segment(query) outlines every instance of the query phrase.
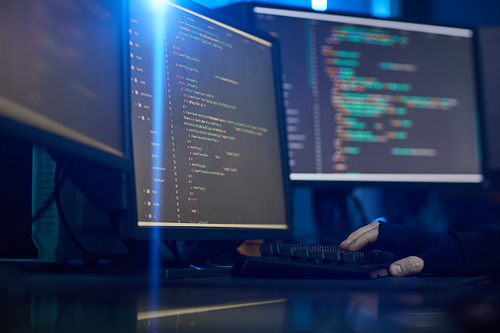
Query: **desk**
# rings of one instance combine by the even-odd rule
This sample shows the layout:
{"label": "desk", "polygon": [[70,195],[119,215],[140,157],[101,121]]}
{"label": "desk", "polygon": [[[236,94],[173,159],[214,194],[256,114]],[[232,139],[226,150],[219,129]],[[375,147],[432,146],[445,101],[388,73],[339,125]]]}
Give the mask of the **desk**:
{"label": "desk", "polygon": [[484,332],[485,328],[477,325],[498,323],[500,310],[500,284],[494,281],[458,286],[448,279],[421,280],[427,278],[386,278],[373,281],[317,280],[261,280],[230,277],[169,280],[151,280],[141,277],[75,273],[52,273],[26,266],[0,264],[0,332],[265,332],[464,332],[471,331]]}

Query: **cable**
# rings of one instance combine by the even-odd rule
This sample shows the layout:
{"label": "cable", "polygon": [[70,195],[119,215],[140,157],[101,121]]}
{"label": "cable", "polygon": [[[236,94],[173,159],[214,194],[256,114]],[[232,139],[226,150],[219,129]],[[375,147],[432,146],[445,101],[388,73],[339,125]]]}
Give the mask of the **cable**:
{"label": "cable", "polygon": [[[30,221],[31,223],[33,222],[41,216],[48,208],[52,203],[55,198],[55,192],[53,192],[50,197],[41,208],[38,209],[36,213],[32,216]],[[61,183],[62,185],[62,182]]]}
{"label": "cable", "polygon": [[[72,231],[66,218],[64,214],[61,202],[60,195],[60,188],[59,179],[61,171],[61,167],[60,164],[57,164],[54,175],[54,197],[60,219],[63,226],[74,245],[84,254],[89,257],[96,259],[103,259],[120,258],[129,257],[129,254],[97,254],[90,251],[83,246],[78,240]],[[70,168],[70,164],[68,162],[68,169]]]}

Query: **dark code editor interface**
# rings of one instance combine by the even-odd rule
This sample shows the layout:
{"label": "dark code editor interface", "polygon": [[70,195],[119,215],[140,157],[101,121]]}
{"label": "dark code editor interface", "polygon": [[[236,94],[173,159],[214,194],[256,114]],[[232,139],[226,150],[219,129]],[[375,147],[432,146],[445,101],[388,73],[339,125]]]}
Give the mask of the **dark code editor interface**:
{"label": "dark code editor interface", "polygon": [[273,44],[268,41],[232,28],[197,13],[167,2],[157,2],[150,6],[132,0],[130,30],[130,67],[133,143],[139,226],[182,226],[286,228],[282,169],[272,51]]}
{"label": "dark code editor interface", "polygon": [[279,38],[281,47],[289,157],[292,180],[329,180],[482,182],[477,100],[475,82],[472,30],[413,24],[400,22],[256,7],[254,13],[257,27]]}

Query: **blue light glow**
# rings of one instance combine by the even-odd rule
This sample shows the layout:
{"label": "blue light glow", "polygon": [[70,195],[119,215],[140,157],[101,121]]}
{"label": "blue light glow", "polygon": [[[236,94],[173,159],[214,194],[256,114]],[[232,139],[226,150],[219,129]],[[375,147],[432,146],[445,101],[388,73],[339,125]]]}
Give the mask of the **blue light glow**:
{"label": "blue light glow", "polygon": [[389,0],[372,0],[372,14],[377,17],[383,18],[387,18],[391,16],[391,1]]}
{"label": "blue light glow", "polygon": [[[167,97],[165,89],[166,73],[165,51],[167,47],[165,17],[165,10],[158,8],[159,10],[154,11],[154,35],[153,58],[153,95],[151,132],[152,137],[151,141],[159,144],[157,145],[152,145],[152,155],[154,155],[153,162],[153,166],[161,167],[163,163],[163,150],[162,146],[164,135],[164,114],[165,100]],[[153,168],[152,173],[151,185],[152,189],[152,200],[157,203],[162,202],[161,191],[161,187],[158,182],[153,181],[156,179],[162,179],[164,176],[159,168]],[[159,205],[152,205],[152,217],[155,222],[161,217],[161,210]],[[151,228],[152,232],[158,233],[158,228]],[[158,239],[159,235],[153,235],[152,239]]]}
{"label": "blue light glow", "polygon": [[151,9],[155,10],[159,10],[160,11],[165,9],[165,4],[163,0],[151,0],[153,1],[149,1],[150,5],[151,5]]}
{"label": "blue light glow", "polygon": [[[151,142],[163,142],[164,106],[165,95],[163,90],[165,79],[165,51],[166,46],[163,10],[155,11],[154,18],[154,35],[153,58],[153,95],[151,131],[152,135]],[[152,202],[161,202],[161,190],[159,184],[153,180],[162,178],[161,171],[153,168],[152,172],[151,187],[151,198]],[[153,164],[157,165],[162,163],[162,149],[161,145],[151,145],[151,154],[157,157],[153,159]],[[159,206],[151,204],[152,214],[152,218],[155,222],[162,215]],[[159,232],[158,228],[151,228],[152,248],[155,241],[159,239]],[[151,252],[151,261],[155,258],[158,249],[155,247]]]}
{"label": "blue light glow", "polygon": [[[166,75],[165,54],[165,50],[167,46],[166,36],[165,15],[165,10],[160,7],[152,10],[153,27],[154,31],[153,40],[153,96],[151,125],[152,129],[152,134],[151,142],[160,142],[160,145],[152,145],[151,155],[156,155],[153,164],[163,164],[163,157],[161,143],[165,141],[163,140],[164,130],[164,109],[166,96],[164,88]],[[160,237],[159,231],[159,227],[152,227],[150,233],[150,268],[151,272],[150,277],[150,309],[157,310],[159,306],[159,290],[160,284],[159,277],[156,271],[161,265],[161,260],[159,248],[157,243]],[[153,180],[164,178],[160,171],[153,167],[151,182],[151,203],[162,201],[160,185]],[[161,207],[151,204],[152,211],[151,212],[153,221],[158,221],[161,217]],[[156,4],[160,3],[156,1],[152,2]]]}
{"label": "blue light glow", "polygon": [[313,10],[319,11],[323,11],[327,10],[327,0],[311,0],[311,6]]}

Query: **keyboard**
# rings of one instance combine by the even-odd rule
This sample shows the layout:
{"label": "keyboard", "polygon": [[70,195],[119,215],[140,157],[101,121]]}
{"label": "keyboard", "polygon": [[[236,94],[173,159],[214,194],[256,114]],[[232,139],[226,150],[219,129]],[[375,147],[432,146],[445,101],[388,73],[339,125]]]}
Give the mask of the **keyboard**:
{"label": "keyboard", "polygon": [[314,244],[274,244],[262,243],[260,249],[261,257],[242,257],[237,260],[232,270],[232,275],[257,278],[319,278],[342,279],[371,279],[390,276],[388,269],[391,263],[399,259],[393,254],[386,251],[351,252],[341,249],[337,246]]}

